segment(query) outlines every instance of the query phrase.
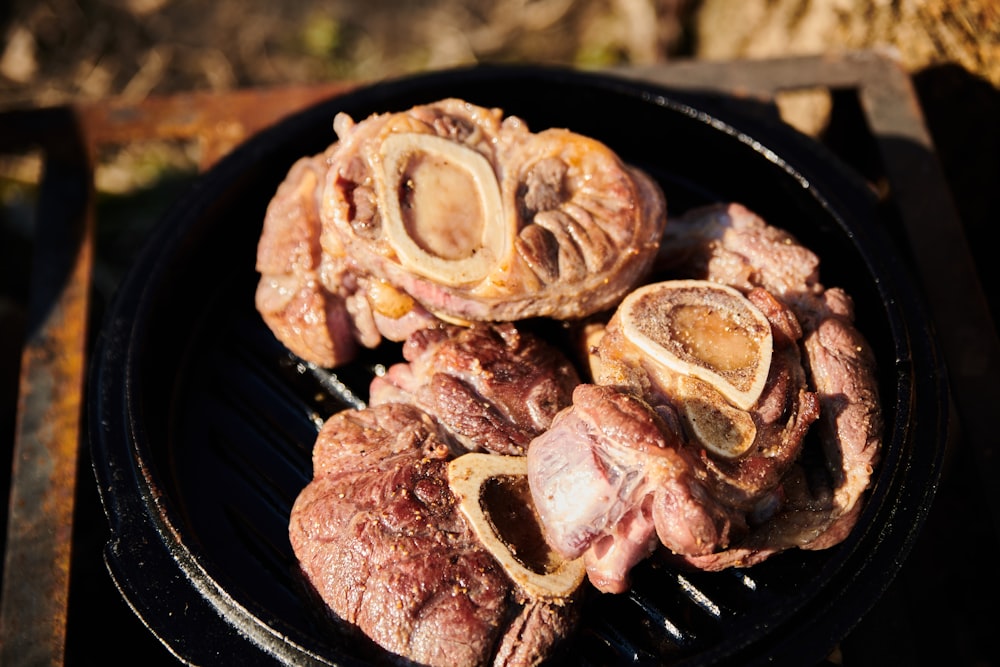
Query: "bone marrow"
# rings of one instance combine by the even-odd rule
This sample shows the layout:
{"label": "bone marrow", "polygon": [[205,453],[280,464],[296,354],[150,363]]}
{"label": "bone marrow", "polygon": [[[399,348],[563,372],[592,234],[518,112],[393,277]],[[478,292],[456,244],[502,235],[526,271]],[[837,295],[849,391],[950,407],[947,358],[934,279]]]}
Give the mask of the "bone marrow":
{"label": "bone marrow", "polygon": [[494,270],[499,260],[507,254],[508,236],[505,232],[498,184],[490,164],[484,156],[474,150],[436,135],[400,133],[388,135],[380,146],[381,161],[376,162],[378,199],[386,237],[406,269],[447,286],[462,285],[482,280]]}
{"label": "bone marrow", "polygon": [[459,506],[483,545],[494,556],[514,582],[530,597],[560,600],[570,597],[583,580],[585,573],[582,561],[565,559],[546,545],[530,496],[527,478],[527,465],[524,457],[495,456],[486,454],[468,453],[450,462],[448,468],[449,485],[459,501]]}
{"label": "bone marrow", "polygon": [[770,366],[772,346],[771,327],[763,313],[734,288],[705,281],[683,280],[646,285],[631,293],[619,307],[624,336],[654,361],[678,373],[701,379],[739,408],[745,410],[754,404],[761,394]]}

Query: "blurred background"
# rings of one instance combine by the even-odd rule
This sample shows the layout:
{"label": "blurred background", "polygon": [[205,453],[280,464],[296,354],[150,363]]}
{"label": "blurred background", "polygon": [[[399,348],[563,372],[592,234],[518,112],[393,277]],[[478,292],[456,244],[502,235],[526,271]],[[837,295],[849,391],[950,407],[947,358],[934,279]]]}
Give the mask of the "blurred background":
{"label": "blurred background", "polygon": [[[1000,285],[1000,263],[993,262],[990,230],[1000,203],[1000,0],[421,0],[285,0],[2,0],[0,7],[0,110],[82,104],[111,99],[133,102],[174,93],[318,83],[335,80],[368,81],[420,71],[479,63],[534,62],[589,68],[663,63],[689,59],[762,58],[876,48],[889,50],[912,76],[919,100],[985,285]],[[99,250],[93,281],[99,298],[110,297],[122,268],[161,211],[198,173],[198,147],[192,142],[139,142],[105,149],[95,164]],[[31,253],[34,198],[41,171],[40,155],[2,153],[0,159],[0,387],[0,436],[10,432],[24,297]],[[829,119],[830,99],[822,96],[800,98],[785,118],[807,133],[821,136]]]}
{"label": "blurred background", "polygon": [[0,99],[10,104],[52,104],[116,96],[137,100],[151,94],[327,80],[333,78],[371,79],[417,71],[485,61],[544,61],[589,67],[633,63],[649,63],[684,57],[705,58],[759,57],[891,45],[912,71],[952,62],[995,86],[1000,84],[1000,8],[990,0],[431,0],[416,2],[397,0],[294,0],[278,3],[261,0],[220,0],[208,3],[191,0],[9,0],[3,4]]}
{"label": "blurred background", "polygon": [[[1000,203],[1000,8],[999,0],[421,0],[214,0],[0,0],[0,110],[92,103],[113,98],[128,102],[177,93],[342,81],[364,82],[416,72],[477,63],[544,63],[589,68],[665,63],[694,59],[717,60],[819,54],[874,48],[889,50],[912,77],[919,101],[996,318],[1000,267],[991,243]],[[197,146],[180,141],[113,146],[96,158],[98,249],[93,280],[98,303],[111,297],[121,271],[162,211],[198,174]],[[14,426],[18,376],[41,158],[33,153],[0,155],[0,458],[8,459]],[[808,98],[788,115],[806,133],[822,135],[829,119],[829,98]]]}
{"label": "blurred background", "polygon": [[[1000,92],[1000,3],[995,0],[424,0],[418,3],[401,0],[215,0],[4,0],[0,12],[0,109],[59,105],[115,98],[131,103],[162,94],[345,80],[367,81],[419,71],[485,62],[542,62],[590,68],[694,59],[758,58],[872,48],[888,48],[913,76],[921,103],[963,219],[975,237],[1000,209]],[[197,169],[191,145],[129,145],[98,157],[96,183],[101,205],[113,210],[136,192],[173,194],[169,184]],[[0,160],[0,198],[4,219],[1,270],[19,275],[20,239],[29,223],[22,205],[30,196],[40,168],[36,157],[1,155]],[[800,128],[815,134],[823,131],[828,105],[822,99],[803,102],[795,112]],[[133,221],[129,229],[110,230],[127,238],[142,225]]]}

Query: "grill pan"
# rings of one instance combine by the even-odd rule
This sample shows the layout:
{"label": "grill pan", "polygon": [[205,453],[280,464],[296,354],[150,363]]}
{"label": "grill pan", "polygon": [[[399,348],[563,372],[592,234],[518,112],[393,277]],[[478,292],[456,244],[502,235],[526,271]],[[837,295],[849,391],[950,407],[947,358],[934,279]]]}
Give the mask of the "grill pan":
{"label": "grill pan", "polygon": [[885,418],[884,452],[858,525],[844,543],[823,552],[784,552],[755,567],[715,573],[681,573],[652,558],[635,569],[633,590],[620,596],[589,594],[582,623],[554,664],[623,665],[811,664],[822,660],[874,604],[899,569],[925,517],[937,484],[946,440],[948,395],[943,364],[919,295],[883,227],[876,201],[865,183],[816,142],[757,112],[752,101],[658,87],[602,74],[546,67],[508,66],[448,70],[386,81],[310,107],[247,141],[198,180],[159,224],[118,290],[99,334],[89,381],[89,433],[94,469],[111,532],[104,558],[117,587],[146,626],[181,660],[195,664],[390,664],[388,655],[327,625],[300,584],[286,530],[293,499],[311,478],[311,448],[321,421],[336,411],[363,404],[373,374],[400,358],[398,345],[387,344],[330,373],[302,363],[275,341],[253,308],[256,245],[268,201],[296,158],[319,152],[335,139],[331,119],[341,110],[359,118],[455,96],[524,117],[534,132],[555,125],[596,137],[656,178],[666,193],[670,216],[711,201],[738,201],[794,234],[820,256],[822,283],[845,288],[855,299],[858,325],[875,349]]}

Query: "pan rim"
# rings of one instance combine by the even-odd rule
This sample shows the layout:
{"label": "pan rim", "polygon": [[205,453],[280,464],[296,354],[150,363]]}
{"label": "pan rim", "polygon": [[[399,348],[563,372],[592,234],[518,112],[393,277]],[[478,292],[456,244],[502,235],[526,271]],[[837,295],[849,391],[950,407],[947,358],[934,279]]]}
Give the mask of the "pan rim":
{"label": "pan rim", "polygon": [[[883,301],[892,301],[889,321],[897,359],[896,395],[882,399],[895,401],[898,412],[887,437],[912,442],[912,416],[918,409],[927,412],[931,428],[924,440],[936,444],[920,482],[909,480],[912,467],[899,472],[897,460],[891,470],[894,475],[879,482],[898,490],[912,489],[918,510],[909,528],[893,527],[891,519],[904,509],[899,502],[865,508],[866,530],[889,531],[902,541],[891,559],[901,561],[912,545],[933,498],[940,471],[947,428],[946,410],[947,380],[934,339],[910,334],[915,323],[902,315],[916,315],[916,322],[928,321],[918,297],[889,276],[905,276],[907,272],[878,230],[842,220],[839,211],[855,209],[859,204],[830,198],[830,190],[855,196],[859,180],[832,160],[805,174],[801,170],[801,155],[823,152],[794,134],[781,135],[782,149],[773,148],[775,141],[758,139],[758,132],[772,132],[763,121],[727,118],[723,110],[706,111],[712,104],[700,104],[697,95],[601,74],[551,67],[529,66],[481,66],[428,73],[379,83],[306,109],[247,141],[198,180],[198,184],[165,217],[166,221],[187,220],[190,225],[212,201],[213,192],[239,179],[247,161],[271,153],[295,124],[361,98],[369,105],[418,89],[428,81],[457,83],[469,77],[503,81],[539,77],[554,84],[590,86],[607,93],[637,97],[675,113],[682,113],[744,143],[781,168],[806,189],[839,181],[845,187],[825,189],[820,202],[851,236],[851,240],[876,255],[865,259],[885,265],[883,270],[871,272]],[[92,448],[95,472],[115,542],[125,539],[129,522],[147,521],[183,575],[235,631],[259,624],[260,634],[249,639],[270,656],[280,660],[314,660],[323,664],[328,645],[304,641],[260,619],[260,612],[249,608],[222,587],[211,571],[216,565],[181,540],[183,523],[169,496],[157,495],[159,471],[146,466],[150,452],[143,431],[142,408],[130,392],[137,386],[137,340],[141,341],[151,306],[150,291],[158,287],[141,276],[162,274],[177,247],[184,243],[191,231],[183,225],[161,223],[137,261],[145,270],[130,273],[121,287],[100,334],[91,382]],[[846,602],[848,585],[815,614],[825,616],[839,605],[870,608],[893,578],[885,577],[877,591]],[[747,648],[729,646],[706,651],[688,661],[724,662]],[[111,491],[128,478],[142,497],[128,506]],[[861,560],[859,569],[846,583],[856,582],[872,568],[871,561],[848,553],[834,570],[841,573],[849,561]],[[127,453],[111,443],[121,436],[113,433],[112,411],[127,433]],[[842,622],[836,633],[845,634],[859,618]],[[912,365],[917,364],[933,377],[915,377]],[[110,386],[122,381],[124,396],[116,395]],[[924,393],[914,396],[916,381],[921,380]],[[893,456],[902,459],[907,452],[894,451]]]}

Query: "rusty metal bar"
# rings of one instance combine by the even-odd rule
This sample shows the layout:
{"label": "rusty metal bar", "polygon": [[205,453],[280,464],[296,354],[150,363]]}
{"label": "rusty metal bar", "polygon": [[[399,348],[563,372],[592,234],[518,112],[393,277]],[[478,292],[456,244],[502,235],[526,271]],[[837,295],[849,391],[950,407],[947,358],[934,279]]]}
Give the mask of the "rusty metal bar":
{"label": "rusty metal bar", "polygon": [[75,107],[16,110],[0,113],[0,152],[18,152],[40,147],[45,168],[39,192],[26,341],[22,355],[0,611],[0,665],[63,665],[65,655],[75,503],[87,345],[87,326],[94,247],[93,165],[99,147],[162,139],[198,139],[201,148],[200,165],[204,170],[246,138],[289,113],[351,88],[349,83],[241,91],[224,94],[197,93],[151,98],[135,104],[116,99]]}
{"label": "rusty metal bar", "polygon": [[667,65],[631,66],[615,71],[623,76],[640,79],[675,88],[719,93],[731,96],[773,101],[777,94],[785,91],[823,87],[833,89],[854,89],[876,84],[876,79],[885,75],[885,69],[898,67],[889,56],[877,50],[869,51],[853,51],[821,55],[721,61],[694,60],[673,62]]}
{"label": "rusty metal bar", "polygon": [[[899,68],[887,63],[876,69],[876,63],[869,63],[864,73],[873,84],[859,88],[859,99],[866,112],[872,132],[876,134],[896,207],[906,228],[906,238],[946,357],[955,406],[961,419],[963,435],[971,445],[983,489],[995,486],[997,468],[994,414],[1000,402],[1000,386],[996,381],[1000,368],[1000,340],[974,260],[926,127],[910,77]],[[1000,535],[1000,498],[993,492],[983,495],[989,506],[995,532]]]}
{"label": "rusty metal bar", "polygon": [[149,98],[137,103],[114,98],[84,106],[80,111],[89,139],[95,146],[118,145],[157,139],[198,139],[200,146],[200,168],[206,169],[248,137],[294,111],[347,91],[356,84],[339,82],[314,85],[251,89],[222,93],[187,93]]}
{"label": "rusty metal bar", "polygon": [[86,348],[90,279],[93,251],[92,234],[91,155],[71,109],[51,109],[30,121],[43,121],[40,137],[46,163],[40,190],[26,339],[22,357],[8,518],[8,527],[0,609],[0,665],[63,665],[68,605],[70,565]]}

